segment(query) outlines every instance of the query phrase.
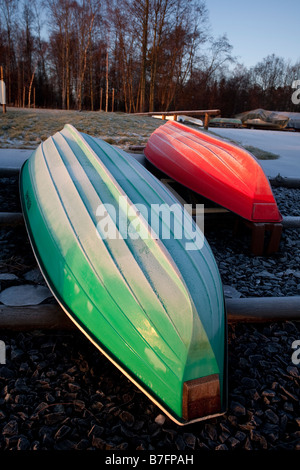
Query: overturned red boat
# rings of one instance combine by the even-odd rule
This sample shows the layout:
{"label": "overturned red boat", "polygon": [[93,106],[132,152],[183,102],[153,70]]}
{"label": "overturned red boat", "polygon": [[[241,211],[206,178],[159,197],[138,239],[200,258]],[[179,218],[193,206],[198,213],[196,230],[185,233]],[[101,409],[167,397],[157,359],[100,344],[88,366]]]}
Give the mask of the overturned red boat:
{"label": "overturned red boat", "polygon": [[279,211],[269,182],[257,159],[250,153],[244,149],[220,139],[211,136],[206,133],[194,130],[177,122],[170,121],[154,131],[150,137],[144,152],[147,159],[157,168],[186,187],[248,220],[255,222],[280,222],[282,217]]}

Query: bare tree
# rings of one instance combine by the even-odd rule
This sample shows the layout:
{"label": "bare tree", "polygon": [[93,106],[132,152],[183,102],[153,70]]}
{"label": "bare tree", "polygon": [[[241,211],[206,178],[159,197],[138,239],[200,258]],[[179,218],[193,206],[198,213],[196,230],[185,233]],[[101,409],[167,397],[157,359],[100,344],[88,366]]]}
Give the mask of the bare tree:
{"label": "bare tree", "polygon": [[12,99],[12,76],[14,56],[13,40],[16,18],[18,11],[18,4],[17,0],[0,0],[0,10],[4,23],[6,27],[7,51],[6,64],[6,79],[7,85],[8,103],[10,103]]}

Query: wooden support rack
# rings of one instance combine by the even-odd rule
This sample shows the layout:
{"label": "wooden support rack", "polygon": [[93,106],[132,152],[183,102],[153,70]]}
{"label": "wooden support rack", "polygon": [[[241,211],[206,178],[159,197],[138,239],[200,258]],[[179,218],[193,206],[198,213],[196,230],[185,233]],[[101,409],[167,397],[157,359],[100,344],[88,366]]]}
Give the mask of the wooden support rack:
{"label": "wooden support rack", "polygon": [[162,115],[162,119],[165,120],[166,116],[173,116],[174,121],[177,121],[177,117],[181,115],[192,116],[199,116],[204,117],[204,129],[208,129],[210,118],[213,116],[220,116],[222,112],[218,109],[212,109],[210,110],[198,110],[174,111],[149,112],[143,113],[135,113],[135,115],[144,116],[149,116]]}
{"label": "wooden support rack", "polygon": [[[225,299],[228,323],[245,322],[254,323],[258,323],[280,321],[300,321],[300,296],[292,297],[269,297],[247,298]],[[17,307],[0,305],[0,329],[3,330],[55,330],[75,330],[77,328],[58,304],[45,304],[30,306]]]}
{"label": "wooden support rack", "polygon": [[[278,252],[283,227],[283,223],[259,223],[248,221],[244,219],[238,219],[236,227],[242,222],[246,227],[250,228],[252,233],[251,242],[251,250],[254,256],[261,256],[265,254],[269,255]],[[237,227],[234,232],[237,233]]]}

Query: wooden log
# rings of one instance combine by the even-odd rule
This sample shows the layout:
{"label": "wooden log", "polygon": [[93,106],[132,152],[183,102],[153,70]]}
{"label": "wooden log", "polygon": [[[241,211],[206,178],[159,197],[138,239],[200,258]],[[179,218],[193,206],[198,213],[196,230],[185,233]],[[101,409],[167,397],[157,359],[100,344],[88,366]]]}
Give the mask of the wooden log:
{"label": "wooden log", "polygon": [[0,212],[0,225],[3,226],[13,226],[22,225],[24,222],[23,214],[21,213],[20,213]]}
{"label": "wooden log", "polygon": [[226,305],[228,322],[258,322],[281,321],[291,320],[300,321],[300,296],[293,296],[291,297],[267,297],[228,299],[226,299]]}
{"label": "wooden log", "polygon": [[[269,297],[225,299],[228,323],[241,323],[250,322],[255,323],[285,321],[300,321],[300,295],[293,297]],[[0,304],[0,330],[32,330],[36,329],[51,330],[73,330],[77,328],[58,304],[43,304],[35,306],[11,307]]]}
{"label": "wooden log", "polygon": [[171,116],[177,115],[175,116],[184,115],[188,115],[192,116],[195,115],[206,116],[204,115],[213,116],[217,116],[221,114],[221,111],[218,109],[211,109],[209,110],[194,110],[180,111],[182,110],[174,111],[164,111],[154,112],[136,113],[133,114],[143,116],[148,116],[161,115],[168,116],[173,115]]}
{"label": "wooden log", "polygon": [[271,176],[269,179],[269,181],[272,186],[277,187],[283,187],[299,189],[300,187],[300,178],[283,177],[279,175],[277,176],[272,178]]}
{"label": "wooden log", "polygon": [[300,216],[285,216],[284,218],[283,216],[282,224],[284,228],[300,228]]}
{"label": "wooden log", "polygon": [[20,168],[15,167],[7,168],[4,167],[0,168],[0,177],[4,177],[17,176],[19,173],[20,172]]}
{"label": "wooden log", "polygon": [[36,329],[55,330],[61,329],[64,330],[75,329],[76,327],[58,304],[43,304],[34,306],[14,307],[0,305],[0,328],[3,330],[32,330]]}

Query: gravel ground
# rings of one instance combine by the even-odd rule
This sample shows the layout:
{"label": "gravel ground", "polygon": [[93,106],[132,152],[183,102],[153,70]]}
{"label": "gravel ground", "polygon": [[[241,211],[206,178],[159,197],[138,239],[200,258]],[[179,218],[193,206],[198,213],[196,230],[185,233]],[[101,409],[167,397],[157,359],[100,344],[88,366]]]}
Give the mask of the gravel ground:
{"label": "gravel ground", "polygon": [[[230,324],[228,328],[228,411],[224,416],[181,428],[167,418],[99,352],[79,331],[69,332],[64,331],[0,332],[0,339],[6,344],[6,364],[0,365],[0,450],[7,450],[118,450],[130,452],[141,450],[174,453],[184,451],[192,452],[200,450],[300,450],[300,366],[293,363],[292,358],[294,341],[300,340],[300,323],[288,321],[268,324]],[[279,252],[269,257],[253,257],[249,249],[249,233],[243,233],[239,239],[234,238],[230,229],[207,230],[206,235],[214,253],[229,296],[283,296],[300,294],[300,246],[298,230],[284,230]],[[0,230],[0,272],[18,275],[18,280],[0,280],[0,290],[17,284],[28,283],[27,273],[36,267],[24,227]],[[0,211],[20,211],[16,178],[2,179],[0,181]],[[274,192],[282,215],[298,215],[300,195],[298,190],[275,188]]]}

